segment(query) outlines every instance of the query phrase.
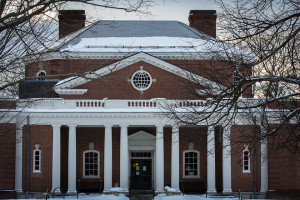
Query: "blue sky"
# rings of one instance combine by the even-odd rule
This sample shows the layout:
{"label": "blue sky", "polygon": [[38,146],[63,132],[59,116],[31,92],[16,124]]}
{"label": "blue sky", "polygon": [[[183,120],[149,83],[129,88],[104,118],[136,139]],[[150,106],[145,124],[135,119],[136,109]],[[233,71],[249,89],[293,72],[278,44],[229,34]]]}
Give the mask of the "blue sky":
{"label": "blue sky", "polygon": [[138,15],[135,13],[125,13],[124,11],[120,11],[104,9],[94,8],[90,6],[78,4],[72,5],[68,5],[69,9],[85,9],[87,16],[89,21],[99,20],[100,19],[105,20],[103,19],[109,20],[107,19],[114,20],[140,20],[138,19],[145,20],[176,20],[188,24],[188,15],[190,10],[204,10],[217,9],[212,0],[155,0],[156,4],[148,10],[151,12],[151,16],[143,15]]}

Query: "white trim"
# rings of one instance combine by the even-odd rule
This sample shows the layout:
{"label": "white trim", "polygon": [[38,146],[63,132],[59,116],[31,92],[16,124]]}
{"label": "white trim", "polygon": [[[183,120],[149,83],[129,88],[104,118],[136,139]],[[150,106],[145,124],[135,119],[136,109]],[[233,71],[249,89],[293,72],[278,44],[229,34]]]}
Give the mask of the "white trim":
{"label": "white trim", "polygon": [[[41,150],[37,148],[39,148],[39,145],[38,144],[34,145],[36,146],[36,149],[33,150],[33,173],[41,173]],[[39,161],[38,165],[35,164],[36,160],[36,154],[38,151],[38,155],[39,159],[38,157],[38,163]],[[36,167],[37,165],[38,169],[36,171]]]}
{"label": "white trim", "polygon": [[74,77],[68,78],[68,81],[63,81],[55,86],[55,90],[58,89],[73,88],[78,86],[89,82],[94,79],[98,79],[98,78],[119,70],[138,62],[143,61],[179,76],[191,81],[197,80],[197,82],[202,82],[203,86],[214,89],[217,94],[220,90],[225,88],[224,86],[217,83],[201,76],[192,73],[185,70],[174,65],[164,61],[145,53],[142,52],[126,58],[115,63],[113,63],[105,67],[99,69],[93,72],[86,73],[85,78],[81,77]]}
{"label": "white trim", "polygon": [[[133,55],[141,52],[66,52],[62,51],[60,52],[48,52],[43,54],[39,57],[41,62],[42,61],[55,60],[60,59],[65,60],[66,55],[67,56],[75,60],[84,59],[112,59],[110,60],[122,59],[128,56]],[[161,59],[172,60],[210,60],[214,55],[215,57],[215,53],[211,52],[195,52],[197,53],[190,52],[186,53],[182,52],[147,52],[150,54],[156,57]],[[26,58],[25,62],[30,62],[30,56]],[[222,56],[223,57],[226,55]]]}
{"label": "white trim", "polygon": [[[249,152],[248,147],[247,145],[243,151],[243,171],[241,172],[246,173],[251,173],[250,166],[250,150]],[[248,152],[248,163],[247,161],[248,165],[247,164],[246,166],[248,166],[248,170],[245,170],[245,161],[244,158],[245,160],[245,152]]]}
{"label": "white trim", "polygon": [[[184,151],[183,152],[183,178],[200,178],[200,158],[199,160],[200,156],[200,152],[196,150],[186,150]],[[185,175],[185,154],[190,152],[197,153],[197,175]]]}
{"label": "white trim", "polygon": [[55,91],[57,94],[64,95],[80,95],[84,94],[89,90],[87,89],[55,89]]}
{"label": "white trim", "polygon": [[[96,150],[86,150],[84,151],[83,152],[83,178],[99,178],[100,176],[100,152]],[[98,162],[97,164],[98,166],[97,171],[98,169],[98,174],[97,176],[93,175],[85,175],[85,154],[90,152],[97,153],[97,158]]]}
{"label": "white trim", "polygon": [[[44,70],[39,70],[36,75],[36,77],[41,77],[39,78],[37,79],[39,80],[45,80],[46,78],[45,79],[46,73],[46,71]],[[39,75],[42,73],[44,73],[44,75],[42,76]]]}
{"label": "white trim", "polygon": [[[145,70],[141,69],[137,71],[132,75],[131,79],[131,83],[133,87],[137,90],[142,91],[144,91],[150,88],[152,84],[152,79],[153,81],[152,77],[149,72],[148,72]],[[150,83],[146,86],[148,87],[141,88],[137,87],[134,83],[134,78],[136,74],[137,74],[139,73],[143,73],[149,76],[150,80],[149,79]]]}

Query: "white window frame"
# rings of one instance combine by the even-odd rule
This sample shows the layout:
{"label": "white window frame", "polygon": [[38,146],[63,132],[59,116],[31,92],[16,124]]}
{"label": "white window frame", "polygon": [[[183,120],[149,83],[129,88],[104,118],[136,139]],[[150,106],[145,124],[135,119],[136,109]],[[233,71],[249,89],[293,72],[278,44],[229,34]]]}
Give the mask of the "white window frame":
{"label": "white window frame", "polygon": [[[196,150],[187,150],[183,151],[183,178],[200,178],[200,152]],[[197,175],[185,175],[185,154],[190,152],[197,153]]]}
{"label": "white window frame", "polygon": [[[133,87],[137,90],[142,91],[144,91],[150,88],[152,84],[153,80],[152,77],[149,72],[148,72],[142,69],[144,68],[141,66],[141,69],[137,71],[132,75],[131,79],[131,83]],[[147,74],[148,77],[149,75],[150,80],[149,80],[150,82],[148,86],[144,88],[140,88],[135,85],[134,82],[134,78],[136,74],[137,74],[139,73],[143,73]]]}
{"label": "white window frame", "polygon": [[[46,77],[46,71],[44,70],[39,70],[36,75],[36,77],[38,77],[37,81],[38,80],[46,80],[45,75]],[[42,75],[41,77],[41,73],[44,73],[43,77]]]}
{"label": "white window frame", "polygon": [[[39,148],[38,150],[39,146],[40,145],[35,145],[36,147],[36,149],[33,150],[33,173],[41,173],[41,151]],[[37,151],[39,154],[38,165],[36,165],[36,155]],[[38,168],[36,171],[36,166],[38,166]]]}
{"label": "white window frame", "polygon": [[[100,178],[100,152],[96,150],[85,150],[87,151],[83,151],[83,178]],[[97,176],[93,175],[85,175],[85,157],[86,153],[91,153],[89,152],[97,153],[98,161],[97,166],[98,164],[98,174]]]}
{"label": "white window frame", "polygon": [[[247,145],[243,151],[243,171],[241,172],[246,173],[250,173],[251,172],[250,169],[250,150],[249,152],[248,147]],[[245,152],[248,152],[248,156],[247,165],[245,165]],[[248,170],[245,170],[245,166],[248,166]]]}

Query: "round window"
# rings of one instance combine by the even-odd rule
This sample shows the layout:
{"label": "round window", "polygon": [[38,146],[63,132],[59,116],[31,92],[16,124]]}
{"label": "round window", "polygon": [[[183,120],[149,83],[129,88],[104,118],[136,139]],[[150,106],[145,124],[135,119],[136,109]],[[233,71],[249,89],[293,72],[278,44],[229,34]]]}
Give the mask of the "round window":
{"label": "round window", "polygon": [[142,91],[146,90],[151,87],[152,82],[152,78],[150,74],[146,71],[144,70],[140,70],[136,72],[135,72],[132,77],[131,80],[133,87],[138,90]]}

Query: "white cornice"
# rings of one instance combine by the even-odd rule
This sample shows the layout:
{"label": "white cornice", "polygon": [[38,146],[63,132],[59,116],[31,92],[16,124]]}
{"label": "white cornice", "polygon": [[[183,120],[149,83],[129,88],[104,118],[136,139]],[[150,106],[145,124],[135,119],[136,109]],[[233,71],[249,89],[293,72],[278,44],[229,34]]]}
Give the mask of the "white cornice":
{"label": "white cornice", "polygon": [[55,89],[55,92],[61,95],[80,95],[84,94],[89,90],[85,89]]}
{"label": "white cornice", "polygon": [[[70,59],[75,59],[73,60],[82,59],[91,59],[116,60],[123,59],[126,57],[139,53],[140,52],[125,52],[127,53],[121,52],[50,52],[42,55],[39,59],[40,61],[55,60],[62,59],[66,59],[66,55]],[[178,52],[150,52],[147,54],[150,54],[158,58],[166,60],[210,60],[215,54],[207,52],[188,53]]]}

